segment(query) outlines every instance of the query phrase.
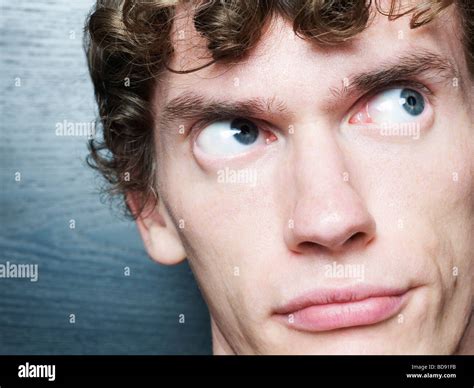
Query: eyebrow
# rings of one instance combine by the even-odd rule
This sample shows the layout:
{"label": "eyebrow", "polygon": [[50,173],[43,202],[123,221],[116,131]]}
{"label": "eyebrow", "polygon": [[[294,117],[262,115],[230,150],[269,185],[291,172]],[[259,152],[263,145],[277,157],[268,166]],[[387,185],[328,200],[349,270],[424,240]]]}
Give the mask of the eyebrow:
{"label": "eyebrow", "polygon": [[[340,100],[351,96],[385,88],[391,86],[400,81],[410,81],[415,77],[427,73],[435,77],[440,76],[443,81],[457,77],[458,71],[451,61],[444,57],[432,52],[421,50],[417,53],[403,56],[389,62],[380,64],[377,69],[358,73],[345,79],[342,88],[334,87],[329,89],[333,96]],[[285,113],[290,116],[295,116],[278,97],[258,97],[241,100],[222,100],[215,97],[207,97],[196,92],[188,91],[170,100],[161,111],[159,121],[159,126],[165,126],[180,120],[197,119],[205,121],[221,120],[226,118],[245,117],[249,118],[265,114],[270,114],[278,112]],[[412,84],[422,84],[413,80]]]}
{"label": "eyebrow", "polygon": [[253,117],[277,112],[291,114],[284,102],[274,96],[268,98],[262,97],[258,97],[247,99],[240,101],[223,101],[219,99],[206,97],[193,92],[185,92],[167,103],[160,115],[159,123],[163,126],[176,121],[192,119],[198,118],[204,121],[209,121],[227,118],[244,117]]}
{"label": "eyebrow", "polygon": [[458,76],[458,71],[455,65],[447,58],[438,54],[425,50],[421,50],[416,53],[402,56],[388,63],[383,64],[376,70],[361,73],[351,76],[348,83],[337,93],[340,97],[363,91],[368,91],[382,89],[391,85],[397,82],[413,80],[416,77],[425,74],[431,75],[432,79],[437,78],[442,81],[450,80]]}

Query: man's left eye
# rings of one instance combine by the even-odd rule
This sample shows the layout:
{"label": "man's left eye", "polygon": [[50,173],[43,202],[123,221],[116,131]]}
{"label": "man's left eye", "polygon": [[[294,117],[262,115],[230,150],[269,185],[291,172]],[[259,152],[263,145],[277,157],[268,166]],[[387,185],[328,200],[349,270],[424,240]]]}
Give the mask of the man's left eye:
{"label": "man's left eye", "polygon": [[406,88],[389,89],[379,93],[363,105],[361,109],[349,119],[349,124],[367,124],[398,123],[413,121],[425,111],[425,99],[420,93],[412,89]]}

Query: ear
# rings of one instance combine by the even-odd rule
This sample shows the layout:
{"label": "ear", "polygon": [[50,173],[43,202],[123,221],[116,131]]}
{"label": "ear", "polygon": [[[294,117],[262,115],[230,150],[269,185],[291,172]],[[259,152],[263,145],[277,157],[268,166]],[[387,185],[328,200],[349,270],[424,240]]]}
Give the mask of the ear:
{"label": "ear", "polygon": [[[173,265],[182,262],[186,257],[185,251],[176,229],[167,211],[159,200],[155,203],[150,201],[146,204],[141,213],[136,218],[136,225],[143,241],[146,250],[151,259],[163,265]],[[127,203],[133,214],[136,214],[140,208],[140,196],[135,193],[127,193]]]}

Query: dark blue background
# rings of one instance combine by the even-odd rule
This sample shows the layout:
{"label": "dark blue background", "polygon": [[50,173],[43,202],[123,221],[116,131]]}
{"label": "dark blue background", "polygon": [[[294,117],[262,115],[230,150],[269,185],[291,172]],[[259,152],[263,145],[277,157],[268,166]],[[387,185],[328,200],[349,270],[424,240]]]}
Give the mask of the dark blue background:
{"label": "dark blue background", "polygon": [[[55,131],[57,122],[90,122],[95,119],[96,111],[82,47],[83,21],[94,1],[88,0],[0,1],[0,80],[1,84],[0,107],[0,262],[39,264],[39,278],[36,283],[23,279],[0,279],[0,354],[195,354],[210,353],[210,334],[208,314],[188,265],[165,267],[153,263],[146,255],[134,224],[121,218],[108,205],[101,203],[97,191],[100,181],[83,162],[87,152],[85,137],[59,137]],[[21,172],[21,181],[15,181],[15,172]],[[130,276],[124,276],[124,267],[130,267]],[[76,322],[70,324],[70,314],[75,314]],[[184,314],[185,323],[179,323],[179,314]],[[75,229],[70,228],[70,219],[75,219]]]}

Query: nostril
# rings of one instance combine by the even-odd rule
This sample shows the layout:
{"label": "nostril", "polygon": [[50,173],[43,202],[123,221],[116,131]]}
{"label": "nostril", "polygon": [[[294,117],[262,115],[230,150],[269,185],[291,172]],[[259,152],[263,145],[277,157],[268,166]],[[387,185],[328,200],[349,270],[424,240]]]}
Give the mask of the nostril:
{"label": "nostril", "polygon": [[348,242],[352,242],[362,240],[365,238],[365,233],[361,232],[358,232],[354,234],[346,241]]}
{"label": "nostril", "polygon": [[323,250],[330,246],[334,248],[340,245],[339,247],[356,245],[360,242],[366,241],[367,234],[363,232],[356,232],[345,240],[338,240],[339,244],[338,245],[335,241],[330,243],[326,242],[325,244],[318,243],[310,241],[304,241],[298,245],[300,251],[313,250],[311,251],[323,249]]}

